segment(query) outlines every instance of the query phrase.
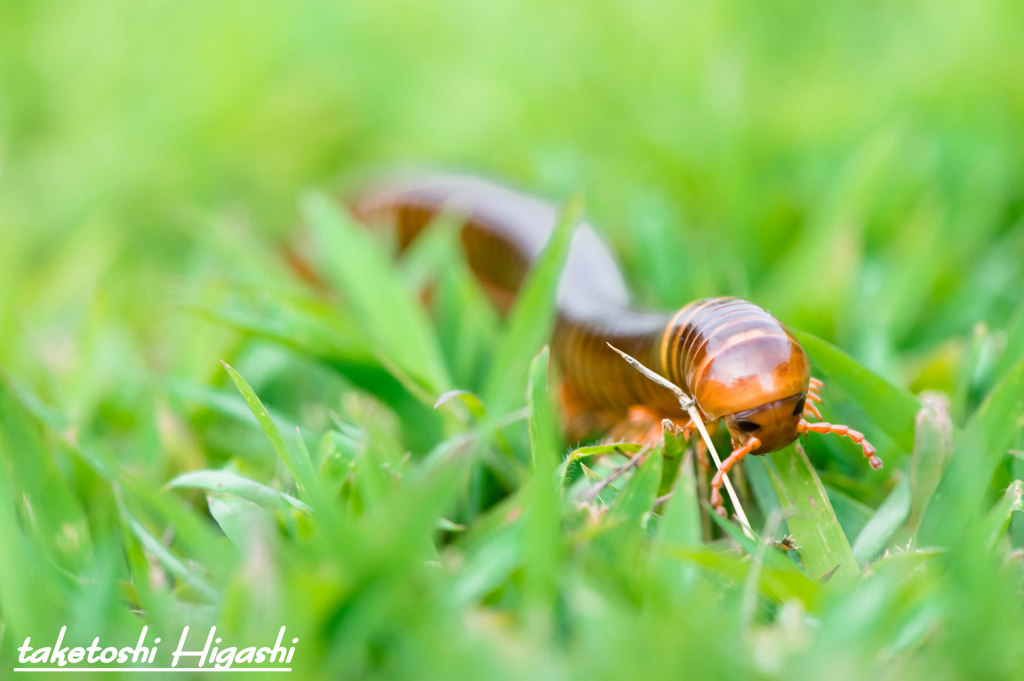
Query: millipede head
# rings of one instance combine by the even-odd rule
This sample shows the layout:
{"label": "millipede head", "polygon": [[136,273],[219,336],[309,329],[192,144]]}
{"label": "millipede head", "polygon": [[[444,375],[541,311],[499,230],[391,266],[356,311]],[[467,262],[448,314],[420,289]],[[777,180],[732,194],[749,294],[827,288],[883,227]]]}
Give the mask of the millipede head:
{"label": "millipede head", "polygon": [[773,401],[760,406],[726,415],[723,420],[729,431],[734,444],[744,444],[753,439],[758,440],[758,445],[748,453],[761,454],[780,449],[796,440],[799,435],[797,425],[802,419],[807,402],[805,393],[801,392],[786,398]]}

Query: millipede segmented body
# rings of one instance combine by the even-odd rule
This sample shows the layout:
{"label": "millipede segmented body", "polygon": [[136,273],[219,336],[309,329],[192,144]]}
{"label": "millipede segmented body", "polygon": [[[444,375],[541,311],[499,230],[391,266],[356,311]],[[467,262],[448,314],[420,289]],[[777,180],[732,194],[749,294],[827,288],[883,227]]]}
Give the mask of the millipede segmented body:
{"label": "millipede segmented body", "polygon": [[[673,313],[649,312],[634,307],[616,261],[590,226],[583,224],[576,230],[558,288],[558,315],[551,346],[562,375],[562,394],[571,429],[579,434],[589,429],[606,428],[640,409],[657,425],[666,415],[682,426],[688,421],[673,393],[642,376],[607,347],[608,342],[686,390],[708,422],[722,421],[729,430],[735,450],[712,482],[712,503],[722,513],[721,475],[746,454],[763,454],[786,446],[804,432],[831,432],[849,437],[860,443],[874,468],[882,465],[863,435],[846,427],[805,421],[805,416],[816,415],[821,383],[811,378],[808,358],[798,342],[778,320],[754,303],[736,298],[712,298],[695,301]],[[545,202],[476,177],[441,174],[399,176],[367,187],[350,204],[355,215],[366,222],[388,221],[396,227],[400,246],[405,248],[441,211],[449,211],[465,219],[461,237],[469,266],[499,307],[508,308],[531,264],[546,244],[557,218],[556,210]]]}

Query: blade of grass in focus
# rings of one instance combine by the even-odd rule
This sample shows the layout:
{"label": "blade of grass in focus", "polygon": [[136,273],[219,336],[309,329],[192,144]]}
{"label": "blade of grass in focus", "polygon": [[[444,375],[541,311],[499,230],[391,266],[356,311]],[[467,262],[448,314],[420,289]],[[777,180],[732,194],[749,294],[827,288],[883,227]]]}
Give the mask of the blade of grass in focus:
{"label": "blade of grass in focus", "polygon": [[775,468],[772,478],[790,530],[799,548],[799,554],[808,575],[815,580],[830,579],[842,584],[859,576],[859,569],[850,544],[836,518],[825,490],[816,472],[801,447],[791,446],[770,455]]}
{"label": "blade of grass in focus", "polygon": [[308,499],[312,507],[325,515],[324,523],[329,521],[328,510],[331,506],[300,438],[300,451],[296,452],[287,443],[268,413],[265,406],[242,376],[226,363],[221,362],[238,389],[250,410],[298,486],[300,496]]}

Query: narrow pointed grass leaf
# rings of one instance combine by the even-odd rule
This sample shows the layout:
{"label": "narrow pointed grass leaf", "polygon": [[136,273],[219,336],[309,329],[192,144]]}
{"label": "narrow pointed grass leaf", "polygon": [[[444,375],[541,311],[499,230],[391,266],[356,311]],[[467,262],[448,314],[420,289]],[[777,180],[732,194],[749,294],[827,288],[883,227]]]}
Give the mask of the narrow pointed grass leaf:
{"label": "narrow pointed grass leaf", "polygon": [[[1024,479],[1024,427],[1022,427],[1018,435],[1012,465],[1012,477],[1016,479]],[[1016,514],[1011,521],[1011,543],[1014,548],[1024,548],[1024,514]]]}
{"label": "narrow pointed grass leaf", "polygon": [[611,510],[610,515],[614,518],[622,518],[631,523],[636,522],[639,527],[639,522],[652,510],[662,472],[663,456],[663,448],[656,447],[643,454],[639,454],[645,458],[623,489]]}
{"label": "narrow pointed grass leaf", "polygon": [[[450,457],[438,466],[426,470],[414,469],[386,489],[377,504],[367,510],[365,521],[359,529],[359,536],[351,540],[376,547],[372,555],[351,558],[372,572],[380,569],[395,570],[420,570],[425,559],[436,560],[439,555],[434,541],[440,519],[448,516],[460,491],[465,487],[473,461],[469,455]],[[395,508],[404,508],[413,510],[401,516],[405,522],[395,525]],[[337,546],[333,537],[325,537],[332,545]]]}
{"label": "narrow pointed grass leaf", "polygon": [[868,569],[872,577],[892,577],[898,580],[904,579],[913,572],[921,569],[935,559],[945,554],[944,550],[934,549],[923,549],[903,552],[903,551],[890,553],[871,563]]}
{"label": "narrow pointed grass leaf", "polygon": [[13,489],[20,491],[16,504],[20,509],[25,529],[31,534],[35,546],[62,568],[74,572],[84,569],[92,554],[90,529],[84,510],[65,477],[66,466],[60,460],[62,453],[47,441],[49,429],[35,418],[23,405],[4,374],[0,372],[0,448],[6,459],[1,475],[9,476]]}
{"label": "narrow pointed grass leaf", "polygon": [[174,548],[177,555],[187,556],[189,560],[206,568],[213,583],[234,568],[232,561],[222,560],[223,536],[209,521],[205,515],[176,495],[167,493],[163,488],[152,485],[147,481],[128,478],[113,488],[116,513],[121,516],[126,531],[134,535],[131,521],[145,528],[171,528]]}
{"label": "narrow pointed grass leaf", "polygon": [[570,202],[562,212],[542,252],[533,264],[522,285],[508,317],[506,326],[494,350],[493,363],[489,370],[482,392],[484,403],[495,413],[503,413],[513,406],[522,393],[530,361],[540,346],[548,340],[554,327],[559,278],[568,253],[576,225],[582,213],[582,201],[577,198]]}
{"label": "narrow pointed grass leaf", "polygon": [[450,403],[462,405],[473,419],[480,420],[487,416],[487,411],[483,402],[478,396],[471,392],[464,390],[450,390],[440,395],[434,403],[433,408],[438,409]]}
{"label": "narrow pointed grass leaf", "polygon": [[205,598],[212,600],[216,598],[218,591],[192,569],[168,547],[158,539],[140,522],[125,509],[121,512],[125,515],[127,524],[144,549],[149,553],[165,568],[172,574],[184,583],[188,585]]}
{"label": "narrow pointed grass leaf", "polygon": [[405,286],[411,291],[421,291],[432,285],[439,275],[452,266],[452,262],[463,257],[460,235],[466,221],[464,216],[455,211],[444,208],[424,227],[423,232],[407,247],[398,264]]}
{"label": "narrow pointed grass leaf", "polygon": [[[752,537],[747,535],[737,523],[720,517],[714,513],[709,504],[705,504],[708,514],[716,525],[749,556],[754,557],[759,556],[760,561],[780,574],[794,574],[805,580],[809,578],[801,568],[784,554],[782,548],[776,545],[782,538],[781,525],[775,518],[769,517],[761,536]],[[772,549],[767,551],[763,550],[766,545],[771,545]],[[783,511],[778,511],[780,517]]]}
{"label": "narrow pointed grass leaf", "polygon": [[[772,481],[769,469],[771,463],[764,457],[747,457],[743,462],[743,471],[746,475],[752,492],[758,506],[765,516],[774,511],[781,511],[782,507]],[[780,531],[784,535],[787,531],[784,517],[780,526]]]}
{"label": "narrow pointed grass leaf", "polygon": [[[796,570],[764,565],[761,570],[758,582],[760,591],[773,600],[780,601],[795,599],[802,603],[810,612],[816,612],[819,608],[819,603],[822,585]],[[725,578],[737,583],[741,583],[748,579],[751,572],[751,564],[749,556],[716,552],[705,546],[692,547],[666,546],[661,549],[664,554],[677,560],[686,561],[701,567],[709,574]]]}
{"label": "narrow pointed grass leaf", "polygon": [[567,460],[574,463],[583,459],[591,457],[609,454],[624,454],[629,455],[638,453],[643,449],[643,445],[637,443],[627,442],[596,445],[591,445],[579,447],[570,452]]}
{"label": "narrow pointed grass leaf", "polygon": [[314,358],[327,358],[355,363],[365,363],[373,357],[373,347],[356,318],[348,311],[316,301],[297,300],[290,297],[271,298],[268,302],[266,290],[250,291],[243,289],[231,292],[242,297],[223,302],[203,303],[181,303],[178,309],[197,318],[259,338]]}
{"label": "narrow pointed grass leaf", "polygon": [[825,484],[826,493],[832,505],[833,510],[845,534],[849,537],[855,537],[861,532],[875,514],[875,509],[859,501],[845,492]]}
{"label": "narrow pointed grass leaf", "polygon": [[1019,361],[1019,358],[1024,357],[1024,305],[1020,305],[1008,324],[1005,334],[1005,340],[993,373],[997,376],[1002,376],[1009,372],[1015,362]]}
{"label": "narrow pointed grass leaf", "polygon": [[244,551],[250,543],[251,534],[259,523],[266,521],[265,510],[253,502],[241,497],[223,494],[207,494],[207,501],[210,514],[227,537],[236,548]]}
{"label": "narrow pointed grass leaf", "polygon": [[308,455],[303,456],[296,452],[288,445],[269,414],[265,406],[245,380],[226,362],[221,363],[235,384],[253,415],[299,488],[300,496],[308,498],[316,509],[326,505],[325,496]]}
{"label": "narrow pointed grass leaf", "polygon": [[862,564],[872,559],[883,551],[891,537],[903,526],[908,517],[910,509],[910,479],[904,476],[858,534],[853,546],[854,557]]}
{"label": "narrow pointed grass leaf", "polygon": [[672,459],[679,461],[678,470],[671,488],[671,495],[662,508],[662,521],[659,525],[657,536],[658,540],[681,545],[698,545],[702,538],[700,519],[700,508],[695,469],[695,456],[686,454],[686,443],[680,435],[666,432],[664,436],[664,461]]}
{"label": "narrow pointed grass leaf", "polygon": [[321,261],[321,271],[330,283],[335,286],[353,310],[353,316],[361,321],[366,333],[380,353],[417,382],[429,393],[437,395],[450,387],[450,381],[437,340],[424,308],[397,275],[397,267],[374,241],[368,230],[356,224],[336,203],[321,195],[311,195],[303,201],[302,209],[313,235]]}
{"label": "narrow pointed grass leaf", "polygon": [[809,333],[793,330],[794,334],[816,365],[824,372],[826,383],[835,381],[850,396],[871,420],[870,426],[882,430],[908,452],[912,450],[915,418],[920,406],[916,398],[906,390],[898,387],[862,365],[834,346]]}
{"label": "narrow pointed grass leaf", "polygon": [[1024,407],[1024,360],[1020,360],[995,387],[970,420],[957,443],[949,465],[925,508],[917,534],[918,543],[923,546],[949,546],[960,541],[965,535],[965,529],[971,526],[982,512],[982,501],[996,467],[1008,454],[1011,444],[1016,442],[1021,428],[1021,414]]}
{"label": "narrow pointed grass leaf", "polygon": [[[558,471],[562,486],[566,485],[568,472],[572,465],[586,458],[612,454],[635,454],[644,449],[642,445],[635,443],[611,443],[613,444],[591,445],[575,448],[560,465]],[[589,468],[581,464],[581,470],[585,473],[592,472]]]}
{"label": "narrow pointed grass leaf", "polygon": [[979,389],[983,390],[985,369],[992,364],[993,332],[987,324],[978,323],[973,326],[971,336],[959,365],[951,399],[951,410],[955,422],[960,425],[966,421],[970,411],[980,398]]}
{"label": "narrow pointed grass leaf", "polygon": [[798,552],[807,574],[813,579],[819,580],[827,577],[837,582],[849,581],[859,576],[859,569],[851,547],[836,517],[821,481],[802,448],[792,445],[771,455],[775,468],[772,478],[791,533],[800,548]]}
{"label": "narrow pointed grass leaf", "polygon": [[229,470],[199,470],[181,474],[166,484],[170,487],[198,489],[216,493],[229,494],[269,508],[280,508],[286,505],[299,510],[307,511],[311,508],[305,503],[290,495],[276,490]]}
{"label": "narrow pointed grass leaf", "polygon": [[439,280],[431,294],[431,310],[438,336],[454,385],[475,391],[481,390],[497,339],[500,334],[500,315],[465,261],[463,252],[459,250],[452,255],[452,260],[440,274]]}
{"label": "narrow pointed grass leaf", "polygon": [[987,516],[985,524],[989,529],[988,547],[990,551],[1006,533],[1010,525],[1014,513],[1024,511],[1024,482],[1015,479],[1008,487],[1002,496]]}
{"label": "narrow pointed grass leaf", "polygon": [[[166,390],[172,395],[192,405],[200,406],[208,410],[214,415],[223,419],[245,423],[248,427],[252,426],[252,412],[244,404],[239,402],[230,389],[215,389],[205,386],[178,380],[169,380],[164,384]],[[281,428],[288,430],[294,428],[296,424],[283,414],[268,408],[267,411],[274,423],[281,424]]]}
{"label": "narrow pointed grass leaf", "polygon": [[921,408],[916,419],[914,447],[910,461],[911,506],[906,526],[911,533],[916,532],[925,508],[936,488],[947,466],[953,451],[953,425],[949,397],[943,393],[927,392],[921,395]]}
{"label": "narrow pointed grass leaf", "polygon": [[[692,566],[681,564],[678,560],[667,555],[663,548],[671,546],[689,548],[700,546],[702,533],[696,478],[694,470],[695,456],[682,458],[672,489],[672,495],[663,506],[653,549],[655,567],[676,593],[683,593],[691,587],[696,576]],[[684,456],[684,445],[681,438],[673,434],[665,434],[665,456]]]}
{"label": "narrow pointed grass leaf", "polygon": [[552,600],[557,588],[561,537],[558,493],[555,472],[559,449],[554,409],[548,390],[548,372],[549,350],[545,345],[530,364],[528,381],[529,435],[533,466],[533,502],[529,510],[525,535],[527,560],[524,587],[524,602],[530,609],[541,609]]}
{"label": "narrow pointed grass leaf", "polygon": [[[39,609],[39,600],[42,595],[50,596],[55,584],[55,577],[51,563],[36,554],[33,541],[25,535],[16,512],[16,498],[10,477],[5,473],[0,475],[0,542],[4,546],[7,557],[0,565],[0,608],[13,636],[19,637],[33,634],[42,623],[44,613]],[[12,455],[3,432],[0,432],[0,462],[5,463]],[[22,568],[30,565],[34,567],[32,571]]]}
{"label": "narrow pointed grass leaf", "polygon": [[471,547],[460,561],[464,561],[461,568],[453,578],[450,587],[449,596],[455,606],[466,606],[478,601],[490,592],[498,588],[507,581],[512,573],[523,565],[525,560],[524,539],[521,525],[511,525],[498,528],[493,531],[486,541]]}
{"label": "narrow pointed grass leaf", "polygon": [[614,556],[616,561],[634,562],[641,559],[641,548],[646,532],[646,520],[651,514],[662,473],[663,450],[660,446],[637,455],[644,458],[615,499],[601,525],[609,529],[597,539],[598,545],[610,556]]}

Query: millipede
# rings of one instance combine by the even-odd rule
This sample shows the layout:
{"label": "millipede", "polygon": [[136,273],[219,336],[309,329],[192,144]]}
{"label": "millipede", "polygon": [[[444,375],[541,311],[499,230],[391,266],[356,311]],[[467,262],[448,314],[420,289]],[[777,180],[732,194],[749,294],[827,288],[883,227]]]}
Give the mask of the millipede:
{"label": "millipede", "polygon": [[[710,501],[716,512],[725,515],[721,491],[723,476],[746,455],[760,455],[781,449],[806,433],[831,433],[858,442],[873,469],[883,464],[863,434],[846,426],[824,422],[817,407],[823,382],[811,376],[807,354],[789,330],[766,310],[749,301],[733,297],[701,298],[673,312],[649,312],[635,307],[615,259],[590,225],[582,222],[574,233],[557,291],[557,316],[551,346],[561,377],[561,401],[569,433],[578,435],[604,430],[612,437],[649,443],[661,433],[662,419],[668,418],[685,431],[692,426],[673,392],[646,379],[613,352],[609,344],[625,352],[690,394],[705,423],[723,422],[731,437],[732,450],[712,479]],[[441,173],[396,175],[364,186],[348,203],[355,217],[367,223],[389,222],[396,230],[399,248],[405,248],[443,211],[456,213],[464,222],[459,236],[471,271],[500,309],[509,307],[523,279],[548,240],[559,214],[551,204],[480,177]]]}

